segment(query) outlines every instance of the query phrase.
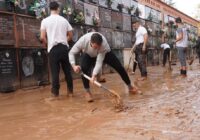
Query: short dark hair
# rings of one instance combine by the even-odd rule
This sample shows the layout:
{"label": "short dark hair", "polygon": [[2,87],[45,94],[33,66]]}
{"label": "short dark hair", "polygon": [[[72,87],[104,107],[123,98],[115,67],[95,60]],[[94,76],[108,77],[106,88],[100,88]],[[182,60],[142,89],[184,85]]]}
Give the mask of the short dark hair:
{"label": "short dark hair", "polygon": [[97,45],[101,45],[103,41],[103,40],[102,36],[98,33],[93,33],[91,37],[91,43],[96,43]]}
{"label": "short dark hair", "polygon": [[51,2],[50,2],[49,6],[50,10],[58,10],[59,6],[59,4],[55,1]]}
{"label": "short dark hair", "polygon": [[176,23],[182,23],[182,19],[179,17],[178,16],[175,20]]}
{"label": "short dark hair", "polygon": [[131,20],[132,24],[139,22],[140,22],[139,18],[135,17],[132,17]]}

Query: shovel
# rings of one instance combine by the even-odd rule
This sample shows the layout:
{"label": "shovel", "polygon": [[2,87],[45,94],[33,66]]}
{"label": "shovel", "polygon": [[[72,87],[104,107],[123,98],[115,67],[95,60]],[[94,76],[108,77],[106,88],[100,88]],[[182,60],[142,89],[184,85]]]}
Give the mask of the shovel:
{"label": "shovel", "polygon": [[[94,84],[98,87],[103,89],[109,92],[111,94],[109,95],[115,98],[115,106],[118,107],[122,106],[122,101],[120,95],[113,90],[109,89],[100,83],[96,81],[94,81]],[[86,78],[86,79],[91,80],[91,77],[90,77],[82,72],[81,75]]]}
{"label": "shovel", "polygon": [[132,58],[134,63],[138,63],[135,58],[136,57],[132,57],[134,56],[133,53],[132,53],[129,59],[128,67],[127,68],[127,73],[129,70],[130,65]]}

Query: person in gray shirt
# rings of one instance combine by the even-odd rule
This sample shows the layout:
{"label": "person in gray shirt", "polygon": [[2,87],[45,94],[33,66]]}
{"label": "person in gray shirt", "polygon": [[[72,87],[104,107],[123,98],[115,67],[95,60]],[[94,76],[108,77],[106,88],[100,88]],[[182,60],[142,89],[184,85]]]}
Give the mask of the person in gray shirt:
{"label": "person in gray shirt", "polygon": [[176,31],[176,48],[177,46],[179,60],[181,64],[180,73],[182,77],[186,77],[187,75],[186,59],[186,50],[188,46],[188,37],[187,28],[184,26],[180,17],[177,17],[179,18],[175,18],[177,19],[175,20],[178,27]]}
{"label": "person in gray shirt", "polygon": [[[82,69],[82,72],[90,76],[91,76],[91,68],[94,67],[93,71],[92,72],[92,79],[90,82],[93,83],[96,79],[97,74],[100,72],[102,67],[103,63],[105,63],[109,65],[115,69],[119,74],[128,87],[129,88],[129,92],[134,94],[138,92],[139,91],[136,87],[131,85],[131,82],[129,78],[127,73],[122,65],[115,55],[113,54],[107,41],[105,37],[101,34],[97,32],[91,32],[82,36],[75,44],[72,48],[69,53],[69,60],[72,66],[73,70],[77,73],[79,73]],[[86,91],[85,95],[86,99],[88,102],[92,102],[93,100],[90,90],[89,81],[86,78],[82,77],[83,84]],[[75,55],[79,53],[82,52],[81,64],[80,65],[76,65],[75,60]]]}

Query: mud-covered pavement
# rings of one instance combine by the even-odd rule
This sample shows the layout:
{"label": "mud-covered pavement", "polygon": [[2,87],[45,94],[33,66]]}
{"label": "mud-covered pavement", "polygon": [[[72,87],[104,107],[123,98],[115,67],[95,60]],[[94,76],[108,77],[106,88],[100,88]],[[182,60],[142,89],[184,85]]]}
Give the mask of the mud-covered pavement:
{"label": "mud-covered pavement", "polygon": [[[200,66],[194,63],[193,66],[189,68],[188,77],[184,79],[180,78],[179,75],[178,67],[173,67],[173,72],[166,72],[166,70],[161,67],[148,67],[149,75],[148,80],[143,82],[134,82],[143,90],[143,95],[128,95],[126,87],[120,78],[117,74],[112,74],[106,75],[106,86],[111,88],[118,92],[123,98],[125,104],[128,108],[127,110],[119,113],[116,113],[113,108],[113,105],[110,101],[104,94],[102,90],[93,86],[92,89],[96,102],[90,103],[85,102],[83,95],[84,91],[80,80],[74,80],[75,92],[75,97],[71,98],[66,96],[66,86],[64,81],[61,86],[61,100],[51,101],[46,100],[50,95],[50,86],[29,90],[19,90],[12,94],[0,94],[0,140],[200,140]],[[132,81],[135,81],[137,77],[139,77],[138,69],[135,76],[130,75]]]}

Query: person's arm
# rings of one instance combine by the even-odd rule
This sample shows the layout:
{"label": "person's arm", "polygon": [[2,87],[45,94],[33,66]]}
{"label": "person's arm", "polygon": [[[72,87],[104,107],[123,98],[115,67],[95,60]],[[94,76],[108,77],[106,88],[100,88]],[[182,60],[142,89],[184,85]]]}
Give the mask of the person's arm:
{"label": "person's arm", "polygon": [[93,68],[92,78],[91,82],[93,83],[96,79],[97,76],[100,72],[102,68],[104,59],[106,54],[106,53],[110,51],[110,47],[105,37],[103,35],[102,38],[103,36],[103,41],[102,48],[100,48],[104,50],[100,50],[102,51],[97,55],[96,63],[94,69]]}
{"label": "person's arm", "polygon": [[107,52],[106,51],[102,53],[99,53],[97,56],[97,57],[95,66],[93,70],[92,76],[92,80],[90,81],[94,82],[95,81],[98,74],[101,70],[102,68],[104,59]]}
{"label": "person's arm", "polygon": [[68,42],[72,40],[73,34],[72,29],[73,31],[73,29],[70,23],[66,20],[66,27],[67,33],[66,37],[67,35],[67,40]]}
{"label": "person's arm", "polygon": [[44,47],[47,47],[47,43],[46,30],[41,30],[40,39]]}
{"label": "person's arm", "polygon": [[46,29],[45,25],[44,20],[41,22],[40,35],[40,39],[44,47],[48,46],[47,45],[47,36]]}
{"label": "person's arm", "polygon": [[183,33],[182,29],[178,29],[177,31],[177,35],[178,34],[176,38],[175,43],[183,39]]}
{"label": "person's arm", "polygon": [[84,43],[84,36],[80,38],[75,44],[72,48],[69,53],[69,61],[73,69],[76,73],[80,72],[80,66],[78,65],[76,65],[75,60],[75,55],[79,53],[82,49],[84,46],[83,47]]}
{"label": "person's arm", "polygon": [[146,33],[144,35],[144,39],[143,48],[142,49],[144,53],[146,50],[146,46],[148,39],[148,34]]}
{"label": "person's arm", "polygon": [[68,42],[72,40],[73,35],[72,31],[68,31],[67,34],[67,40]]}

